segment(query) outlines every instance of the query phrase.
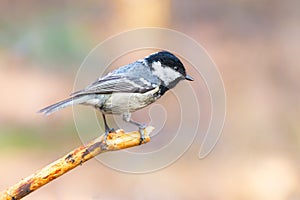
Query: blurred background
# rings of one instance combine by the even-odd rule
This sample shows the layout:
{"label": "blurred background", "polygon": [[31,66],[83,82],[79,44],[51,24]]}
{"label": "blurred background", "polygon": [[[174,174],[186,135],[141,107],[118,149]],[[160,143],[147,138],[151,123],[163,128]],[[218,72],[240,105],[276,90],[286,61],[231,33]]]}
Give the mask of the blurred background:
{"label": "blurred background", "polygon": [[88,52],[100,42],[113,35],[132,28],[154,26],[174,29],[189,35],[204,46],[219,68],[223,78],[227,95],[227,114],[225,126],[219,142],[210,155],[201,161],[197,156],[199,146],[194,145],[174,164],[157,172],[139,175],[128,174],[115,171],[102,165],[96,160],[92,160],[35,192],[25,199],[201,199],[215,200],[222,199],[265,200],[293,200],[300,199],[300,82],[298,77],[300,73],[300,38],[300,1],[294,0],[281,1],[277,0],[247,0],[203,1],[158,0],[72,1],[15,1],[1,0],[0,5],[0,82],[1,88],[0,121],[0,190],[3,190],[81,144],[75,128],[71,109],[49,117],[42,117],[35,112],[49,104],[66,97],[72,90],[77,70]]}

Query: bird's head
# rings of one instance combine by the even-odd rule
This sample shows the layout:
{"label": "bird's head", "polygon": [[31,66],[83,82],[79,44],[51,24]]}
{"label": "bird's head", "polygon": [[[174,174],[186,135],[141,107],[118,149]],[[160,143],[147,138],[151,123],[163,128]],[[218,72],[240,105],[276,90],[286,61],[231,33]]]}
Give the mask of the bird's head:
{"label": "bird's head", "polygon": [[165,87],[169,88],[170,89],[176,86],[176,85],[179,81],[184,80],[193,81],[192,77],[186,74],[186,71],[184,66],[180,60],[173,54],[169,52],[165,51],[161,51],[150,55],[147,57],[145,59],[148,65],[150,66],[153,73],[155,75],[161,80]]}

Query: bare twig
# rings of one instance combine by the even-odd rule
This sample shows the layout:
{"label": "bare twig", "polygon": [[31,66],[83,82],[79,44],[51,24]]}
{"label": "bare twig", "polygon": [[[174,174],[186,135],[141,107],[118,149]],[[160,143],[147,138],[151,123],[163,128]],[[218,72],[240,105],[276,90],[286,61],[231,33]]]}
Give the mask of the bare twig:
{"label": "bare twig", "polygon": [[[26,178],[22,180],[18,183],[4,191],[0,193],[0,200],[15,200],[20,199],[44,185],[69,171],[101,153],[123,149],[135,146],[140,145],[140,136],[139,132],[135,131],[135,132],[126,133],[122,130],[118,130],[114,133],[110,133],[108,136],[106,143],[105,143],[103,135],[95,139],[86,145],[77,148],[66,155],[38,171]],[[146,138],[143,143],[149,142],[150,140],[149,134],[153,131],[153,127],[149,126],[144,129]]]}

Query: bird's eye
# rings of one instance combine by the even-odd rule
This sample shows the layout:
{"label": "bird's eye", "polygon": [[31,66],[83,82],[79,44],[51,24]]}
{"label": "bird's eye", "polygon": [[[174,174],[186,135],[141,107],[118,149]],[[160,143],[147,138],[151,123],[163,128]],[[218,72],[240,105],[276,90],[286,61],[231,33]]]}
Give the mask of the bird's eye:
{"label": "bird's eye", "polygon": [[175,66],[174,69],[175,70],[177,71],[178,70],[178,66]]}

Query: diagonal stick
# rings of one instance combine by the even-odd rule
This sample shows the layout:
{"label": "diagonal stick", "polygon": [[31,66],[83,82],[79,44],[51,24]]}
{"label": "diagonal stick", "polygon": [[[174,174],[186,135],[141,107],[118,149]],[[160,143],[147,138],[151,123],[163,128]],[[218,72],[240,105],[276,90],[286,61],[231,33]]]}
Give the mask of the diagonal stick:
{"label": "diagonal stick", "polygon": [[[126,133],[120,129],[113,133],[109,133],[109,134],[105,143],[103,135],[93,140],[86,145],[81,146],[70,152],[66,155],[43,168],[31,175],[9,188],[4,191],[0,192],[0,200],[15,200],[20,199],[33,192],[39,188],[64,174],[69,171],[101,153],[118,150],[140,145],[140,134],[138,131]],[[149,126],[144,129],[145,139],[142,144],[149,142],[150,140],[149,134],[155,129]]]}

